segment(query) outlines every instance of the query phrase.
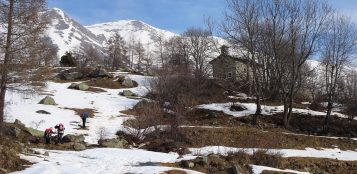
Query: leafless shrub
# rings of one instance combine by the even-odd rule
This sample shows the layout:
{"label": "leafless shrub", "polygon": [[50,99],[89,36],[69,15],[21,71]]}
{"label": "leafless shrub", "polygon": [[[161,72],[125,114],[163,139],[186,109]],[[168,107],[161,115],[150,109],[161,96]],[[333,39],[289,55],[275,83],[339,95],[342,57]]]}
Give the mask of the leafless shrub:
{"label": "leafless shrub", "polygon": [[144,139],[147,134],[154,132],[158,132],[162,123],[163,109],[157,103],[153,103],[147,102],[145,106],[140,107],[138,111],[139,116],[138,116],[134,119],[129,120],[125,123],[127,127],[125,131],[129,134],[133,136],[134,140],[138,142],[136,143],[141,143]]}
{"label": "leafless shrub", "polygon": [[44,122],[45,124],[45,120],[41,120],[37,122],[33,121],[31,123],[35,129],[38,129]]}
{"label": "leafless shrub", "polygon": [[282,163],[282,154],[277,152],[277,153],[270,152],[267,150],[257,150],[256,152],[255,150],[252,156],[252,161],[254,161],[254,164],[258,165],[269,166],[278,168],[281,167]]}
{"label": "leafless shrub", "polygon": [[106,130],[105,127],[101,127],[97,129],[96,134],[98,138],[99,136],[98,143],[101,147],[102,145],[103,140],[108,136],[108,134]]}

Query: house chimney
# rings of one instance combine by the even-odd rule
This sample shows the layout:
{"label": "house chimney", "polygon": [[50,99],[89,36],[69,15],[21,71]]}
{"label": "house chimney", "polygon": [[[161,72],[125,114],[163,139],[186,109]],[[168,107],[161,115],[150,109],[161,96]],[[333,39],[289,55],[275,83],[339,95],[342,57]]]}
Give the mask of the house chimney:
{"label": "house chimney", "polygon": [[229,55],[229,47],[225,45],[221,46],[221,55]]}

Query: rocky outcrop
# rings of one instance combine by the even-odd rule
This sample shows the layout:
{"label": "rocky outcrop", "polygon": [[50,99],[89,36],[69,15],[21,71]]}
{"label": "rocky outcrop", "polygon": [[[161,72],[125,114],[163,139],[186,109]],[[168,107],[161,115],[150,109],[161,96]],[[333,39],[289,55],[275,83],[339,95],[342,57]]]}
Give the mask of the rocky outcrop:
{"label": "rocky outcrop", "polygon": [[131,79],[127,78],[126,79],[125,78],[121,84],[125,87],[128,88],[130,88],[134,87],[134,83]]}
{"label": "rocky outcrop", "polygon": [[109,73],[105,70],[101,68],[96,68],[96,69],[90,72],[89,77],[92,78],[105,78],[103,77],[109,78],[113,78],[113,75]]}
{"label": "rocky outcrop", "polygon": [[46,97],[42,99],[39,103],[39,104],[48,105],[57,105],[55,101],[52,97],[48,96],[46,96]]}
{"label": "rocky outcrop", "polygon": [[62,140],[64,141],[62,142],[75,142],[79,143],[84,142],[85,139],[83,135],[74,135],[68,134],[64,136]]}
{"label": "rocky outcrop", "polygon": [[90,88],[89,85],[88,85],[85,83],[76,84],[78,83],[73,83],[67,88],[72,89],[84,91],[88,90]]}
{"label": "rocky outcrop", "polygon": [[123,92],[120,92],[119,95],[127,97],[137,97],[137,94],[136,94],[129,90],[123,90]]}
{"label": "rocky outcrop", "polygon": [[48,115],[52,113],[49,112],[44,110],[39,110],[35,112],[39,114],[44,114]]}
{"label": "rocky outcrop", "polygon": [[247,109],[244,105],[240,104],[236,104],[238,103],[231,105],[230,110],[231,111],[236,111],[234,112],[241,111],[247,110]]}
{"label": "rocky outcrop", "polygon": [[99,140],[98,143],[99,144],[104,147],[113,148],[125,148],[128,143],[125,139],[117,138],[113,139],[109,139]]}
{"label": "rocky outcrop", "polygon": [[86,150],[86,145],[83,143],[75,143],[73,144],[73,148],[75,151],[79,151]]}

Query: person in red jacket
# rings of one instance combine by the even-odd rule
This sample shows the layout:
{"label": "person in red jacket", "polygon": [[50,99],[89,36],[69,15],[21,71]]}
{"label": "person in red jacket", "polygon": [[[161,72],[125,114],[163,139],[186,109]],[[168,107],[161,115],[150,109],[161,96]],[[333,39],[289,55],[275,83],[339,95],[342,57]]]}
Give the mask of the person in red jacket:
{"label": "person in red jacket", "polygon": [[55,129],[57,129],[57,140],[56,144],[61,143],[62,143],[62,139],[64,132],[65,129],[63,124],[61,123],[57,125],[56,124]]}
{"label": "person in red jacket", "polygon": [[44,135],[45,141],[46,139],[46,144],[50,144],[51,135],[54,133],[52,129],[52,127],[50,128],[45,129]]}

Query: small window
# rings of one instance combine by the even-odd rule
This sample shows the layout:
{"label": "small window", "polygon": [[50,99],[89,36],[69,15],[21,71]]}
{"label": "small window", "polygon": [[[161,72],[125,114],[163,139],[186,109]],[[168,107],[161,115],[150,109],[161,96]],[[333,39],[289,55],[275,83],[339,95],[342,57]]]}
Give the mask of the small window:
{"label": "small window", "polygon": [[228,78],[232,78],[232,72],[228,72],[227,77]]}

